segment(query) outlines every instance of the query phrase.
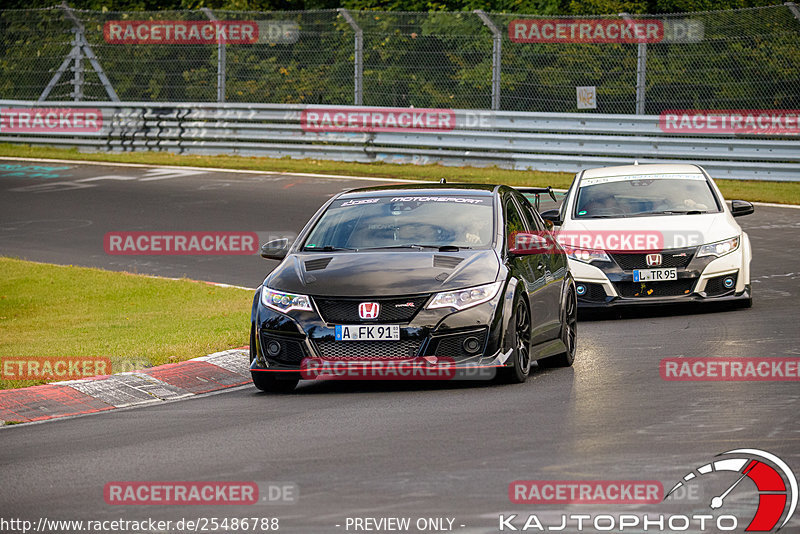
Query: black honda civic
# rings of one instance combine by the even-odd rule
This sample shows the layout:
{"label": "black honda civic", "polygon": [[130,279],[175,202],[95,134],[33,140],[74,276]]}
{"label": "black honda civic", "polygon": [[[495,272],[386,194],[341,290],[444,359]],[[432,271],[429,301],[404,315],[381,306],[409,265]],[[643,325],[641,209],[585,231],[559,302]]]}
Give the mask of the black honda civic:
{"label": "black honda civic", "polygon": [[[252,306],[250,344],[251,376],[256,387],[265,391],[291,391],[308,372],[335,361],[338,368],[402,362],[416,369],[400,377],[432,376],[431,370],[489,370],[479,375],[505,382],[525,382],[534,360],[541,365],[572,366],[576,349],[576,292],[565,254],[527,198],[508,185],[422,184],[382,186],[354,190],[334,196],[311,218],[292,245],[285,238],[264,244],[260,250],[264,258],[282,260],[257,290]],[[437,376],[452,378],[461,375],[443,372]]]}

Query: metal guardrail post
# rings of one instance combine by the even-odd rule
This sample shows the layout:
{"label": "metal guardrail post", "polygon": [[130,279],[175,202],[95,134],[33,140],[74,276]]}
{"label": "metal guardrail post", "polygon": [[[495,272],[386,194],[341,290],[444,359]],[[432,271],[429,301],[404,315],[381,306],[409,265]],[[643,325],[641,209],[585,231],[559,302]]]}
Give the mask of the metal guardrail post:
{"label": "metal guardrail post", "polygon": [[[636,85],[636,93],[635,114],[640,115],[645,114],[646,93],[646,76],[647,54],[647,46],[646,42],[639,42],[637,46],[637,62]],[[632,23],[633,19],[627,12],[618,14],[627,21]]]}
{"label": "metal guardrail post", "polygon": [[784,5],[788,7],[788,8],[792,13],[795,18],[799,21],[800,21],[800,10],[797,5],[793,2],[785,2]]}
{"label": "metal guardrail post", "polygon": [[491,110],[499,110],[500,106],[501,86],[500,88],[501,74],[502,44],[502,33],[483,10],[477,9],[473,11],[482,21],[485,26],[487,26],[492,33],[493,37],[492,72],[492,85]]}
{"label": "metal guardrail post", "polygon": [[[218,69],[217,76],[217,102],[225,102],[226,88],[226,46],[225,39],[218,39],[218,60],[217,65]],[[201,9],[210,21],[216,22],[219,20],[208,7],[203,7]]]}
{"label": "metal guardrail post", "polygon": [[359,106],[363,105],[363,31],[355,20],[345,8],[338,8],[337,10],[355,32],[354,47],[355,45],[354,60],[354,105]]}

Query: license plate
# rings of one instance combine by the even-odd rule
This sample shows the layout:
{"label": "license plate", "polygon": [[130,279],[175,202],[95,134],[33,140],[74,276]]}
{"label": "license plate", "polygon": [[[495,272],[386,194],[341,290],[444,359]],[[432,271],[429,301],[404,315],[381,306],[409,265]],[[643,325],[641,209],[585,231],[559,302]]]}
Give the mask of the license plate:
{"label": "license plate", "polygon": [[335,339],[338,341],[361,341],[384,340],[400,340],[400,325],[335,325]]}
{"label": "license plate", "polygon": [[653,269],[633,270],[633,281],[636,282],[659,281],[664,281],[677,280],[677,269],[673,268],[665,268],[661,269]]}

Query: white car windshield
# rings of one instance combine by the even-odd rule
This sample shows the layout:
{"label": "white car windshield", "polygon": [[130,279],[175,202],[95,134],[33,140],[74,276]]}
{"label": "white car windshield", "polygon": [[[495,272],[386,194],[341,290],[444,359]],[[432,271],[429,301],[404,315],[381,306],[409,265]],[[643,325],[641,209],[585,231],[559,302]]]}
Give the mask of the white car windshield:
{"label": "white car windshield", "polygon": [[574,211],[574,218],[616,218],[648,216],[717,213],[721,210],[709,183],[703,175],[678,175],[619,176],[585,179],[581,180]]}

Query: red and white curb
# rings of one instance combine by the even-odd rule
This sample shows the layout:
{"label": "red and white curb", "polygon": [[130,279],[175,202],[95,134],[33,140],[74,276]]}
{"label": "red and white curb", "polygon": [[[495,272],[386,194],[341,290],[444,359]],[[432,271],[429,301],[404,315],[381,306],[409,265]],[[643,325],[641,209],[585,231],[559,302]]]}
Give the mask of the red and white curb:
{"label": "red and white curb", "polygon": [[251,383],[249,368],[249,353],[246,347],[216,353],[174,364],[168,364],[142,370],[76,380],[57,382],[38,386],[0,391],[0,424],[33,422],[110,410],[119,408],[156,403],[183,398]]}

